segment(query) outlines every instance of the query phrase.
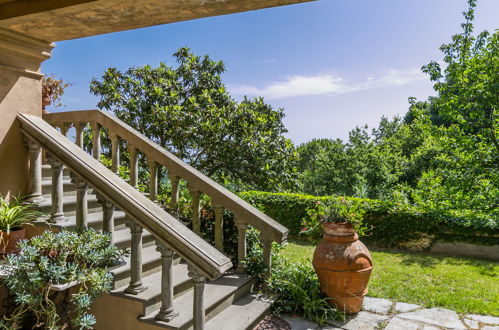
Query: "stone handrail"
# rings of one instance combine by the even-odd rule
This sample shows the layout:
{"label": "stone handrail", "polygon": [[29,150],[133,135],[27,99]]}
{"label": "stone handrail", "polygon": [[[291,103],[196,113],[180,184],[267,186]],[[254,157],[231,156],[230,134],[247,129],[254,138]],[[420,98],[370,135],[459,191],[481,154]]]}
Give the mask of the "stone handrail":
{"label": "stone handrail", "polygon": [[214,205],[224,208],[234,213],[235,217],[242,223],[250,225],[259,230],[266,240],[280,243],[285,242],[288,232],[286,228],[242,199],[169,152],[111,114],[98,110],[82,110],[74,111],[44,114],[43,119],[54,126],[67,127],[71,125],[93,123],[105,128],[114,135],[119,137],[147,156],[148,161],[153,161],[167,169],[169,176],[180,178],[187,181],[189,189],[204,193],[210,197]]}
{"label": "stone handrail", "polygon": [[[125,212],[127,216],[151,233],[158,241],[174,251],[202,275],[210,279],[217,278],[232,266],[230,259],[225,256],[147,197],[114,174],[107,168],[65,137],[44,120],[38,117],[24,114],[19,114],[17,118],[21,125],[21,129],[26,136],[63,164],[101,195]],[[125,125],[98,111],[83,112],[75,117],[98,120],[104,124],[112,124],[115,129],[124,134]],[[141,146],[149,151],[153,150],[151,142],[138,138],[133,138],[137,133],[133,131],[126,136],[138,144],[141,140]],[[60,118],[56,115],[48,115],[49,119]],[[85,118],[88,114],[92,118]]]}

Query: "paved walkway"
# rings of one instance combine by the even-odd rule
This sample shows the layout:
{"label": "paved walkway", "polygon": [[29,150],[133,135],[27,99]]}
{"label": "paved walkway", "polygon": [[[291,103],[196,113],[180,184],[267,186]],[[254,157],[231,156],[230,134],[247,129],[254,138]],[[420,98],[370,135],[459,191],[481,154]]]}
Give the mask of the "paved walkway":
{"label": "paved walkway", "polygon": [[[330,326],[322,328],[324,330],[344,329],[349,330],[377,330],[381,329],[390,330],[424,330],[461,329],[499,330],[499,317],[488,316],[472,314],[468,314],[461,317],[455,312],[451,310],[439,308],[424,308],[418,305],[397,302],[397,303],[384,299],[365,297],[363,310],[355,316],[344,321],[332,321]],[[300,318],[291,317],[285,316],[284,318],[291,326],[293,330],[322,329],[318,325]]]}

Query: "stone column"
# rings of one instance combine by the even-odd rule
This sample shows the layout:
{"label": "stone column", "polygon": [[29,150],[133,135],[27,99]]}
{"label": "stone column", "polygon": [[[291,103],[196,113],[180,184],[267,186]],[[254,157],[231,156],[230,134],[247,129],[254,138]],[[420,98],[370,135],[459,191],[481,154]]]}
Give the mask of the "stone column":
{"label": "stone column", "polygon": [[61,123],[60,130],[61,134],[65,136],[66,138],[68,135],[68,133],[70,126],[68,123],[63,123],[62,125]]}
{"label": "stone column", "polygon": [[127,293],[136,295],[144,291],[148,288],[142,284],[142,240],[143,228],[137,223],[133,221],[128,220],[125,225],[130,229],[131,235],[131,244],[130,267],[130,281],[129,285],[125,290],[126,294]]}
{"label": "stone column", "polygon": [[197,190],[189,188],[189,191],[191,195],[192,199],[192,229],[196,234],[200,235],[201,233],[200,212],[200,202],[201,192]]}
{"label": "stone column", "polygon": [[167,322],[171,321],[178,313],[174,309],[173,305],[174,293],[173,270],[173,265],[174,251],[168,248],[160,242],[157,242],[157,251],[161,253],[162,265],[161,295],[161,307],[159,313],[155,317],[155,319]]}
{"label": "stone column", "polygon": [[223,237],[223,213],[224,209],[222,206],[214,204],[213,206],[215,213],[215,248],[222,252],[224,248],[223,243],[224,238]]}
{"label": "stone column", "polygon": [[130,182],[129,182],[133,187],[137,188],[138,182],[138,150],[129,143],[128,143],[127,147],[128,149],[130,161]]}
{"label": "stone column", "polygon": [[96,196],[98,201],[102,205],[103,217],[102,228],[102,232],[110,234],[111,238],[111,243],[114,243],[114,216],[115,206],[111,201],[98,192]]}
{"label": "stone column", "polygon": [[0,195],[7,197],[29,194],[29,183],[30,179],[28,165],[29,153],[23,146],[23,136],[16,118],[18,112],[38,116],[42,116],[41,74],[40,69],[41,63],[49,58],[54,45],[48,42],[5,29],[0,29],[0,155],[0,159],[5,160],[0,162],[0,172],[2,176],[0,183]]}
{"label": "stone column", "polygon": [[83,149],[84,145],[84,129],[86,125],[85,123],[79,122],[75,124],[76,143],[76,145]]}
{"label": "stone column", "polygon": [[92,154],[95,159],[100,160],[101,148],[100,128],[100,124],[96,122],[92,122],[91,124],[92,130]]}
{"label": "stone column", "polygon": [[112,144],[112,171],[118,175],[119,175],[120,157],[120,153],[119,136],[115,133],[110,131],[109,136],[110,137]]}
{"label": "stone column", "polygon": [[63,208],[63,168],[64,170],[63,163],[53,156],[47,153],[47,161],[50,165],[52,170],[52,181],[51,200],[52,204],[51,213],[51,217],[52,221],[56,223],[65,220]]}
{"label": "stone column", "polygon": [[169,173],[169,178],[171,185],[171,200],[169,206],[173,211],[177,211],[178,209],[179,189],[180,177],[173,174],[174,173]]}
{"label": "stone column", "polygon": [[42,195],[42,158],[42,148],[37,142],[30,138],[26,136],[25,139],[25,144],[29,152],[29,183],[30,193],[29,197],[30,201],[34,202],[38,202],[43,200]]}
{"label": "stone column", "polygon": [[238,216],[235,216],[235,224],[237,228],[238,234],[238,244],[237,242],[238,248],[238,259],[237,272],[242,273],[244,272],[244,267],[243,262],[246,258],[247,250],[247,243],[246,236],[247,224],[241,220]]}
{"label": "stone column", "polygon": [[272,240],[265,236],[264,232],[260,233],[260,239],[263,246],[263,262],[266,269],[265,271],[264,278],[264,287],[268,286],[267,285],[267,281],[269,278],[271,274],[272,260]]}
{"label": "stone column", "polygon": [[75,173],[71,172],[70,177],[71,175],[71,181],[76,187],[77,192],[76,215],[76,229],[82,230],[88,228],[88,184],[83,180]]}
{"label": "stone column", "polygon": [[149,198],[154,201],[156,197],[158,185],[158,169],[157,164],[154,160],[150,159],[148,161],[149,170],[150,174],[149,191]]}
{"label": "stone column", "polygon": [[204,290],[206,279],[200,272],[189,265],[188,268],[188,275],[192,280],[194,284],[193,310],[193,330],[203,330],[205,327],[205,317],[204,294]]}

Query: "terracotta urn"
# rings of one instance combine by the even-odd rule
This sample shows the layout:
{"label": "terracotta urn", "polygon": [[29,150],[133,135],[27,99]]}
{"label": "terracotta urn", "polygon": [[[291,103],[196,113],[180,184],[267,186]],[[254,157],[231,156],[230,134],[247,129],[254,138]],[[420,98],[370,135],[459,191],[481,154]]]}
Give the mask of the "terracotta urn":
{"label": "terracotta urn", "polygon": [[2,231],[0,231],[0,256],[4,257],[6,255],[12,253],[17,252],[17,243],[21,240],[25,239],[26,235],[25,227],[20,229],[14,230],[9,233]]}
{"label": "terracotta urn", "polygon": [[320,282],[321,290],[326,296],[332,298],[328,301],[340,310],[350,314],[359,312],[362,307],[363,298],[368,292],[367,286],[373,265],[371,256],[368,250],[364,244],[358,240],[358,236],[350,223],[327,223],[323,223],[324,233],[324,237],[318,244],[315,250],[313,258],[313,265]]}

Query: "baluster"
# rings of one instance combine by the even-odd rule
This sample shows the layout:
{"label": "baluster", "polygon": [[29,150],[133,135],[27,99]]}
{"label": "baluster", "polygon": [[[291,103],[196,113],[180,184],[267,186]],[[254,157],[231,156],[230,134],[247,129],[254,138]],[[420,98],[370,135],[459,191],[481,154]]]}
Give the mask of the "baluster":
{"label": "baluster", "polygon": [[29,199],[33,202],[37,202],[43,200],[42,195],[42,183],[41,185],[42,177],[42,149],[40,145],[35,141],[29,137],[25,136],[25,145],[29,152],[29,180],[30,192]]}
{"label": "baluster", "polygon": [[66,137],[67,137],[69,128],[71,126],[67,123],[62,123],[60,126],[61,134],[65,136]]}
{"label": "baluster", "polygon": [[100,125],[96,122],[92,122],[91,125],[92,125],[93,141],[93,157],[98,160],[100,159],[101,146],[100,131]]}
{"label": "baluster", "polygon": [[149,197],[152,201],[156,198],[158,182],[157,164],[154,160],[150,159],[149,158],[148,163],[150,174],[149,193]]}
{"label": "baluster", "polygon": [[75,124],[76,138],[76,145],[83,149],[84,145],[84,133],[85,123],[83,123],[79,122]]}
{"label": "baluster", "polygon": [[244,273],[244,266],[243,262],[246,258],[247,250],[247,240],[246,236],[247,224],[241,220],[238,216],[235,216],[235,223],[237,228],[238,234],[238,265],[236,271],[240,273]]}
{"label": "baluster", "polygon": [[213,205],[213,206],[215,213],[215,248],[222,252],[223,252],[223,207],[218,205]]}
{"label": "baluster", "polygon": [[137,188],[138,182],[138,150],[130,144],[129,143],[127,147],[128,149],[130,161],[130,182],[129,182],[133,187]]}
{"label": "baluster", "polygon": [[75,184],[77,192],[76,209],[76,228],[81,230],[88,228],[88,184],[80,177],[76,173],[72,172],[70,174],[71,178],[71,182]]}
{"label": "baluster", "polygon": [[51,197],[52,201],[51,214],[51,218],[53,222],[59,222],[65,219],[64,215],[63,206],[63,163],[61,162],[51,154],[47,153],[47,162],[51,165],[52,173],[52,186]]}
{"label": "baluster", "polygon": [[120,156],[120,152],[119,137],[118,135],[110,131],[109,136],[110,137],[112,144],[112,171],[118,175],[119,175]]}
{"label": "baluster", "polygon": [[180,177],[172,174],[169,174],[169,178],[171,185],[171,199],[169,207],[173,210],[176,211],[178,207],[179,189],[179,185]]}
{"label": "baluster", "polygon": [[114,241],[114,214],[115,208],[112,202],[101,194],[97,194],[97,199],[98,201],[102,206],[103,215],[102,232],[107,233],[109,233],[111,237],[111,243],[115,242]]}
{"label": "baluster", "polygon": [[157,247],[157,251],[161,253],[162,267],[161,290],[161,307],[159,312],[155,317],[155,319],[167,322],[171,321],[178,313],[174,310],[173,303],[174,296],[173,273],[173,263],[174,251],[168,248],[163,244],[159,242],[156,242]]}
{"label": "baluster", "polygon": [[192,280],[194,284],[193,314],[193,330],[200,330],[204,329],[205,321],[204,295],[204,288],[206,280],[204,276],[200,272],[193,268],[189,264],[188,269],[188,275]]}
{"label": "baluster", "polygon": [[272,260],[272,256],[271,252],[272,246],[272,240],[268,239],[265,235],[265,234],[261,232],[260,235],[260,239],[262,243],[263,247],[263,262],[266,269],[264,277],[264,286],[266,286],[267,282],[271,274]]}
{"label": "baluster", "polygon": [[143,228],[137,223],[130,220],[126,222],[126,226],[130,229],[131,235],[131,244],[130,267],[130,277],[131,277],[129,286],[125,290],[126,294],[127,293],[136,295],[148,289],[142,284],[142,238]]}
{"label": "baluster", "polygon": [[192,199],[192,227],[194,232],[199,235],[201,234],[200,213],[200,200],[201,192],[197,190],[193,189],[189,189]]}

